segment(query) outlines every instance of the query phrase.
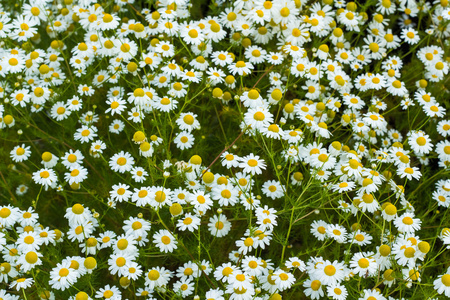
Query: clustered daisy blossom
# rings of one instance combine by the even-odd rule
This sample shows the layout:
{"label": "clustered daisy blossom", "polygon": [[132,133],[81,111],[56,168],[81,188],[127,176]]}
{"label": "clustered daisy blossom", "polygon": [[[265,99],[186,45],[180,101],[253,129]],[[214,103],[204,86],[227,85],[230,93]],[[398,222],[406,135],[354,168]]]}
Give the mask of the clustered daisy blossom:
{"label": "clustered daisy blossom", "polygon": [[450,120],[448,110],[450,7],[449,1],[381,0],[364,2],[336,0],[311,1],[283,0],[214,1],[204,11],[195,0],[155,0],[143,9],[136,1],[115,0],[105,5],[88,0],[51,1],[29,0],[19,3],[4,1],[0,7],[0,128],[3,140],[0,215],[0,299],[19,299],[18,293],[41,299],[199,299],[260,300],[288,298],[381,300],[450,297],[450,269],[442,268],[450,243],[447,210],[450,206]]}

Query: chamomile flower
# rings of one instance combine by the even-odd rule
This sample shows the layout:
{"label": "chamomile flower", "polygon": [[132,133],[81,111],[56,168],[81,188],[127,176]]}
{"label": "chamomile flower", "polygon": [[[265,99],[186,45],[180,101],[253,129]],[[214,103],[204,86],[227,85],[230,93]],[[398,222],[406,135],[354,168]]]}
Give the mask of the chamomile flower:
{"label": "chamomile flower", "polygon": [[339,243],[345,243],[347,239],[346,233],[347,235],[347,230],[343,227],[339,225],[330,224],[332,225],[328,225],[326,229],[326,234],[330,237],[337,241]]}
{"label": "chamomile flower", "polygon": [[337,261],[332,262],[327,260],[317,266],[317,267],[314,271],[314,277],[318,278],[324,285],[335,284],[339,283],[344,280],[345,274],[345,269],[344,264]]}
{"label": "chamomile flower", "polygon": [[364,253],[360,252],[355,254],[354,254],[350,262],[350,269],[351,267],[353,273],[359,275],[360,277],[367,276],[372,276],[376,274],[377,270],[377,264],[375,260],[372,256],[372,253]]}
{"label": "chamomile flower", "polygon": [[274,200],[280,198],[284,196],[284,190],[280,183],[274,180],[269,180],[264,183],[262,187],[262,192],[268,197],[272,198],[272,200]]}
{"label": "chamomile flower", "polygon": [[226,236],[229,232],[231,228],[231,224],[227,219],[225,215],[221,214],[220,215],[216,215],[210,218],[209,220],[208,227],[210,234],[216,237],[221,237]]}
{"label": "chamomile flower", "polygon": [[75,283],[80,275],[75,269],[71,268],[71,262],[67,262],[65,263],[57,263],[56,267],[54,267],[50,273],[50,280],[49,282],[52,287],[58,290],[62,290],[63,291],[68,288]]}
{"label": "chamomile flower", "polygon": [[180,150],[189,149],[194,145],[195,139],[193,135],[190,132],[186,131],[182,131],[175,137],[174,142],[176,145]]}
{"label": "chamomile flower", "polygon": [[28,272],[37,266],[42,265],[42,260],[40,259],[43,255],[40,253],[32,250],[30,251],[23,251],[23,254],[18,258],[17,263],[20,264],[20,270],[24,272]]}
{"label": "chamomile flower", "polygon": [[122,295],[120,290],[116,287],[114,286],[110,286],[109,284],[104,287],[99,289],[96,293],[96,298],[103,298],[113,300],[118,300],[122,299]]}
{"label": "chamomile flower", "polygon": [[193,131],[192,130],[200,128],[200,124],[198,120],[198,116],[196,114],[192,113],[182,113],[176,121],[176,123],[179,127],[181,130],[185,130],[189,132]]}
{"label": "chamomile flower", "polygon": [[45,189],[46,190],[50,187],[56,186],[57,181],[57,177],[55,172],[53,169],[43,168],[33,173],[33,180],[34,180],[36,184],[38,184],[42,185]]}
{"label": "chamomile flower", "polygon": [[119,98],[113,98],[106,101],[106,103],[107,105],[108,103],[109,107],[105,112],[106,113],[111,113],[111,115],[118,114],[120,115],[126,108],[126,101]]}
{"label": "chamomile flower", "polygon": [[447,297],[450,297],[450,271],[448,268],[447,270],[443,275],[439,275],[438,274],[437,279],[435,279],[433,283],[434,287],[438,294],[443,294]]}
{"label": "chamomile flower", "polygon": [[97,138],[97,128],[93,126],[87,127],[89,126],[83,125],[82,126],[82,127],[76,130],[76,132],[74,135],[74,140],[78,140],[82,143],[86,143],[92,141],[96,136]]}
{"label": "chamomile flower", "polygon": [[230,56],[228,52],[224,51],[216,51],[218,52],[213,52],[211,55],[212,62],[217,65],[223,67],[229,64],[233,61],[232,57]]}
{"label": "chamomile flower", "polygon": [[177,243],[174,237],[169,231],[165,230],[161,230],[159,231],[153,235],[153,241],[155,244],[160,250],[160,251],[165,253],[169,252],[173,252],[173,250],[177,249]]}
{"label": "chamomile flower", "polygon": [[406,42],[411,45],[417,44],[419,42],[420,38],[420,37],[417,31],[412,28],[403,28],[401,34],[402,39]]}
{"label": "chamomile flower", "polygon": [[182,278],[182,279],[176,282],[173,286],[174,291],[178,293],[179,292],[180,292],[182,297],[185,298],[194,293],[195,286],[194,282],[190,279],[188,279]]}
{"label": "chamomile flower", "polygon": [[347,297],[348,293],[346,287],[343,285],[337,284],[333,284],[328,286],[327,287],[327,296],[332,298],[335,300],[345,300]]}
{"label": "chamomile flower", "polygon": [[264,127],[268,127],[273,121],[273,116],[266,107],[261,107],[261,106],[259,107],[250,108],[244,115],[244,122],[253,129],[255,129],[259,130]]}
{"label": "chamomile flower", "polygon": [[322,282],[318,279],[312,279],[312,278],[305,281],[304,280],[303,287],[305,288],[303,292],[305,295],[311,297],[311,299],[319,299],[324,296],[324,292],[322,288]]}
{"label": "chamomile flower", "polygon": [[20,291],[21,289],[25,289],[24,290],[30,287],[34,284],[34,280],[32,278],[28,278],[22,277],[13,281],[9,286],[11,289],[14,288],[18,291]]}
{"label": "chamomile flower", "polygon": [[415,132],[413,132],[408,139],[408,141],[413,151],[419,155],[427,154],[432,150],[433,146],[430,139],[428,135],[423,132],[419,131]]}
{"label": "chamomile flower", "polygon": [[357,300],[370,300],[374,299],[379,300],[387,300],[378,290],[374,289],[372,290],[366,289],[362,292],[364,292],[363,297],[362,297]]}
{"label": "chamomile flower", "polygon": [[338,191],[339,193],[348,192],[346,191],[350,191],[355,188],[355,183],[350,181],[343,181],[336,184],[332,186],[333,191]]}
{"label": "chamomile flower", "polygon": [[413,233],[421,228],[421,225],[422,221],[417,218],[413,218],[415,217],[413,213],[410,213],[406,212],[394,220],[394,224],[400,232],[407,233]]}
{"label": "chamomile flower", "polygon": [[182,231],[188,230],[191,232],[192,232],[197,229],[200,225],[200,218],[189,213],[186,213],[183,217],[183,218],[178,220],[177,224],[177,228]]}
{"label": "chamomile flower", "polygon": [[399,167],[397,174],[399,174],[401,178],[402,178],[406,177],[408,180],[412,180],[413,178],[417,180],[421,177],[422,174],[421,173],[417,167],[403,166],[405,167]]}
{"label": "chamomile flower", "polygon": [[161,42],[157,44],[155,48],[155,52],[159,53],[164,57],[172,57],[175,53],[174,51],[175,47],[170,43],[163,41],[161,41]]}
{"label": "chamomile flower", "polygon": [[92,216],[90,210],[89,212],[89,208],[85,208],[82,204],[77,203],[73,205],[73,206],[66,209],[66,214],[63,216],[68,219],[69,223],[73,225],[79,225],[84,223],[90,221]]}
{"label": "chamomile flower", "polygon": [[134,158],[127,152],[121,151],[121,152],[114,154],[111,158],[109,162],[109,164],[112,170],[116,172],[122,173],[127,172],[131,170],[134,164]]}
{"label": "chamomile flower", "polygon": [[31,154],[30,146],[25,146],[25,144],[21,144],[19,147],[19,145],[14,147],[11,151],[10,154],[11,159],[15,162],[20,162],[28,160]]}
{"label": "chamomile flower", "polygon": [[32,20],[30,16],[21,15],[19,14],[16,19],[13,20],[12,25],[11,23],[13,29],[11,33],[11,38],[12,38],[20,42],[24,42],[35,35],[37,33],[37,29],[35,26],[39,24],[35,21],[37,20]]}
{"label": "chamomile flower", "polygon": [[222,165],[225,167],[229,168],[234,167],[238,167],[240,162],[240,157],[228,152],[229,151],[226,151],[221,155],[222,159]]}
{"label": "chamomile flower", "polygon": [[227,65],[230,72],[234,75],[248,75],[252,72],[253,66],[250,62],[238,61],[234,64]]}
{"label": "chamomile flower", "polygon": [[259,174],[263,173],[262,172],[266,167],[264,160],[260,159],[259,156],[252,154],[246,156],[241,158],[241,162],[239,163],[239,167],[243,169],[243,172],[248,173],[252,175]]}

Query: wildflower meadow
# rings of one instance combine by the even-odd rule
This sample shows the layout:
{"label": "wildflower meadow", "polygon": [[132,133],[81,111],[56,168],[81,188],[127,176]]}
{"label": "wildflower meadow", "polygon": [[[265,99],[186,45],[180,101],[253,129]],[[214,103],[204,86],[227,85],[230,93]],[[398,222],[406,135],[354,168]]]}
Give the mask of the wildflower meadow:
{"label": "wildflower meadow", "polygon": [[186,299],[201,300],[243,300],[318,299],[351,300],[450,299],[450,291],[450,59],[450,0],[115,0],[1,0],[0,5],[0,300]]}

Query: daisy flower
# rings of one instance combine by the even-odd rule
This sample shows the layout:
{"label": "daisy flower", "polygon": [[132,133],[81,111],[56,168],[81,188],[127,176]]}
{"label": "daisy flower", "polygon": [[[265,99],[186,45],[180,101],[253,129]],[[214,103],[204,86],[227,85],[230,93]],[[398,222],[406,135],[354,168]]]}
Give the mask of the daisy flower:
{"label": "daisy flower", "polygon": [[175,53],[175,47],[171,44],[167,42],[163,41],[162,41],[158,43],[155,48],[155,52],[160,53],[164,57],[173,57]]}
{"label": "daisy flower", "polygon": [[297,257],[290,257],[285,263],[286,267],[290,269],[293,268],[298,268],[301,272],[306,271],[306,266],[304,262]]}
{"label": "daisy flower", "polygon": [[229,64],[233,61],[232,57],[230,56],[228,52],[224,51],[215,51],[217,52],[213,52],[210,57],[211,57],[213,63],[216,65],[223,67]]}
{"label": "daisy flower", "polygon": [[132,261],[128,263],[127,267],[123,273],[123,277],[124,276],[131,280],[136,280],[141,277],[142,273],[143,273],[142,268],[139,264],[133,261]]}
{"label": "daisy flower", "polygon": [[226,75],[223,71],[217,68],[212,68],[212,67],[208,69],[206,73],[209,75],[208,78],[209,81],[212,86],[216,85],[217,84],[222,83],[225,81],[224,78]]}
{"label": "daisy flower", "polygon": [[0,21],[3,25],[1,29],[0,30],[0,38],[6,38],[13,26],[13,25],[8,22],[12,20],[7,16],[9,15],[5,13],[0,16]]}
{"label": "daisy flower", "polygon": [[437,103],[426,103],[426,104],[422,106],[422,108],[426,115],[430,117],[438,117],[440,118],[445,116],[446,110],[446,109],[441,106]]}
{"label": "daisy flower", "polygon": [[244,92],[240,98],[240,100],[243,104],[245,107],[252,108],[256,108],[261,107],[265,109],[266,109],[265,105],[264,100],[258,90],[254,89],[252,89],[247,92]]}
{"label": "daisy flower", "polygon": [[213,202],[210,197],[210,195],[206,194],[202,191],[197,190],[191,194],[190,193],[189,199],[188,199],[191,204],[193,204],[196,209],[204,212],[208,210],[212,207],[213,203]]}
{"label": "daisy flower", "polygon": [[137,245],[136,247],[137,242],[134,238],[134,236],[129,236],[122,234],[116,238],[112,244],[112,248],[115,254],[120,254],[124,255],[128,254],[135,255],[135,254],[137,250]]}
{"label": "daisy flower", "polygon": [[221,184],[213,187],[211,193],[211,198],[214,200],[218,200],[219,205],[222,206],[233,206],[238,202],[239,190],[235,188],[232,184],[228,183],[226,184]]}
{"label": "daisy flower", "polygon": [[61,101],[59,102],[57,102],[52,106],[51,111],[51,116],[57,121],[61,121],[68,118],[71,113],[72,112],[68,109],[67,108],[67,104]]}
{"label": "daisy flower", "polygon": [[353,233],[349,233],[349,235],[348,240],[360,246],[371,244],[372,236],[358,229],[357,231]]}
{"label": "daisy flower", "polygon": [[197,26],[193,25],[189,25],[182,28],[180,32],[180,37],[188,44],[198,45],[205,39],[205,35],[202,32],[201,28]]}
{"label": "daisy flower", "polygon": [[392,95],[402,97],[408,94],[408,91],[405,86],[404,82],[401,81],[394,78],[387,82],[387,92],[391,93]]}
{"label": "daisy flower", "polygon": [[112,231],[106,231],[104,232],[99,234],[98,240],[101,245],[100,244],[100,249],[109,248],[115,241],[116,234]]}
{"label": "daisy flower", "polygon": [[31,19],[31,17],[19,14],[13,21],[11,25],[12,31],[10,37],[20,42],[24,42],[31,38],[37,33],[37,29],[35,26],[39,25],[36,21]]}
{"label": "daisy flower", "polygon": [[118,185],[114,185],[113,184],[112,189],[109,193],[112,200],[120,202],[124,201],[128,201],[131,197],[132,196],[132,192],[128,190],[129,188],[129,186],[125,184],[119,183]]}
{"label": "daisy flower", "polygon": [[382,211],[382,215],[385,220],[389,222],[397,218],[397,209],[394,205],[390,203],[386,203],[386,204],[387,205],[383,204],[384,209]]}
{"label": "daisy flower", "polygon": [[[30,101],[30,96],[27,89],[21,89],[11,93],[10,97],[12,101],[10,102],[15,106],[25,107]],[[12,58],[9,60],[14,59],[16,58]]]}
{"label": "daisy flower", "polygon": [[[111,133],[118,134],[123,131],[124,127],[125,129],[125,123],[123,121],[116,119],[118,120],[113,120],[109,126],[109,130]],[[139,112],[138,115],[139,117]]]}
{"label": "daisy flower", "polygon": [[245,58],[249,60],[250,63],[255,64],[259,64],[264,62],[265,61],[265,57],[267,53],[266,50],[265,50],[258,46],[251,46],[247,48],[244,53]]}
{"label": "daisy flower", "polygon": [[118,276],[123,276],[124,272],[128,269],[128,265],[136,258],[130,254],[112,254],[108,260],[109,269],[108,267],[108,269],[112,275],[118,274]]}
{"label": "daisy flower", "polygon": [[177,276],[180,278],[190,279],[194,278],[198,278],[201,273],[199,269],[198,265],[190,261],[187,261],[189,262],[183,264],[183,266],[180,266],[177,270],[176,276]]}
{"label": "daisy flower", "polygon": [[158,110],[162,112],[170,112],[177,108],[178,101],[169,97],[163,97],[159,99],[159,101],[154,102],[154,107]]}
{"label": "daisy flower", "polygon": [[145,169],[141,167],[135,167],[129,172],[131,172],[133,179],[136,182],[141,183],[145,181],[148,174],[146,170],[145,172]]}
{"label": "daisy flower", "polygon": [[280,126],[276,124],[270,124],[270,125],[266,127],[260,128],[260,132],[265,136],[268,138],[270,138],[277,139],[277,140],[281,139],[284,133],[284,132]]}

